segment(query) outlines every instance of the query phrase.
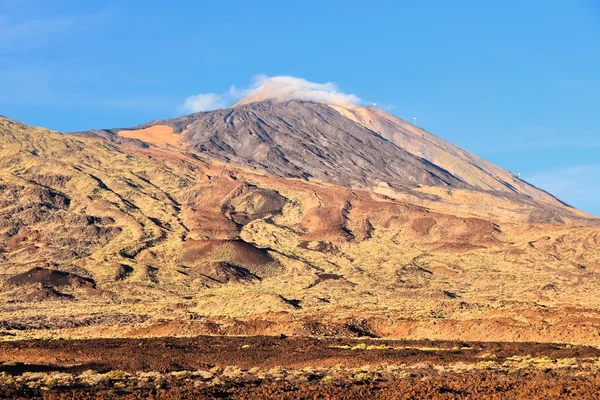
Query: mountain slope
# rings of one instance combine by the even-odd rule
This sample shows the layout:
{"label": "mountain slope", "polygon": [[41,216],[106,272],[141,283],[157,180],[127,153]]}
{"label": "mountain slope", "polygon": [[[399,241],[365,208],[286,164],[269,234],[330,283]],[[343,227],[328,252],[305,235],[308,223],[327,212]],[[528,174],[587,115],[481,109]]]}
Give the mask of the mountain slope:
{"label": "mountain slope", "polygon": [[[560,207],[505,192],[491,193],[469,187],[415,186],[393,196],[324,182],[270,175],[220,161],[218,155],[193,151],[183,142],[164,143],[162,135],[178,135],[168,130],[151,130],[155,123],[141,128],[151,137],[150,144],[104,132],[105,138],[65,135],[0,118],[0,302],[0,333],[8,335],[46,337],[50,335],[87,336],[187,335],[202,333],[254,334],[319,334],[454,338],[486,340],[535,340],[597,342],[600,324],[600,222]],[[548,212],[560,215],[561,221],[540,217],[541,224],[527,222],[533,214]],[[205,118],[207,114],[197,114],[191,118]]]}
{"label": "mountain slope", "polygon": [[[222,160],[257,169],[269,174],[281,177],[315,178],[338,184],[369,186],[385,181],[398,187],[415,185],[464,186],[461,181],[442,169],[410,154],[372,131],[344,117],[325,105],[294,100],[282,103],[267,101],[234,108],[195,114],[171,120],[157,121],[139,126],[135,131],[156,127],[172,127],[175,133],[180,132],[186,148],[197,153],[204,153]],[[119,130],[117,135],[123,137],[132,135],[128,130]]]}
{"label": "mountain slope", "polygon": [[381,110],[371,107],[328,105],[296,100],[282,102],[267,100],[240,103],[231,108],[200,113],[173,119],[155,121],[130,129],[87,132],[83,134],[107,137],[117,141],[134,140],[157,144],[166,144],[275,176],[314,179],[350,187],[375,188],[400,192],[420,187],[436,187],[473,190],[512,195],[524,202],[540,202],[563,210],[559,213],[578,213],[547,193],[521,180],[516,176],[429,133]]}
{"label": "mountain slope", "polygon": [[380,134],[385,138],[415,156],[426,160],[448,171],[470,185],[484,190],[499,191],[507,191],[524,194],[538,200],[556,204],[557,199],[545,192],[521,180],[513,174],[477,156],[467,152],[410,123],[374,107],[345,107],[333,105],[332,107],[348,118]]}

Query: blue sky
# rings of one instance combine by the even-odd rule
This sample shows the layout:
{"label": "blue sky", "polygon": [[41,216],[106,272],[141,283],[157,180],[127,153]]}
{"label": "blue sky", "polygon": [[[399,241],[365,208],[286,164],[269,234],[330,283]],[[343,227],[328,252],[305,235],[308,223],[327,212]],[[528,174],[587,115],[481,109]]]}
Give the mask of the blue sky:
{"label": "blue sky", "polygon": [[131,126],[150,120],[178,115],[187,97],[203,93],[226,93],[232,85],[247,89],[256,75],[290,75],[321,83],[334,82],[340,89],[407,119],[417,118],[418,125],[517,174],[582,209],[600,216],[600,0],[385,1],[366,3],[343,1],[299,1],[157,2],[135,1],[108,2],[0,0],[0,114],[17,120],[62,131]]}

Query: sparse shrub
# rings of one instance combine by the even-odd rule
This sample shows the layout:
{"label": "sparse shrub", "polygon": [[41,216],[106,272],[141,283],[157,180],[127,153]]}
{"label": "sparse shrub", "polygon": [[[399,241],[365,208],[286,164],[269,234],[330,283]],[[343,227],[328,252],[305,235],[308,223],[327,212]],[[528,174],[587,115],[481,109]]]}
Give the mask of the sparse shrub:
{"label": "sparse shrub", "polygon": [[351,348],[351,350],[367,350],[367,345],[364,343],[360,343]]}
{"label": "sparse shrub", "polygon": [[337,382],[337,378],[333,376],[329,375],[325,375],[321,380],[324,384],[328,384],[329,385],[334,384]]}
{"label": "sparse shrub", "polygon": [[213,372],[200,370],[195,373],[195,374],[201,378],[205,380],[208,380],[213,378],[215,374]]}
{"label": "sparse shrub", "polygon": [[411,373],[407,371],[401,371],[397,376],[398,379],[404,379],[409,378],[411,377]]}
{"label": "sparse shrub", "polygon": [[305,371],[298,370],[293,372],[293,374],[288,375],[286,379],[286,380],[299,383],[305,383],[309,381],[311,377],[311,375],[310,374],[305,372]]}
{"label": "sparse shrub", "polygon": [[173,371],[175,372],[171,372],[171,376],[175,378],[180,380],[188,378],[191,376],[191,372],[189,371]]}
{"label": "sparse shrub", "polygon": [[243,376],[243,372],[239,367],[235,366],[226,366],[222,373],[222,376],[231,379],[237,379],[242,377]]}
{"label": "sparse shrub", "polygon": [[60,386],[67,387],[72,385],[74,379],[73,375],[65,373],[53,373],[44,381],[44,386],[51,388]]}
{"label": "sparse shrub", "polygon": [[223,371],[223,369],[221,367],[217,366],[214,367],[209,370],[209,371],[215,375],[221,374]]}
{"label": "sparse shrub", "polygon": [[388,350],[393,349],[391,346],[385,345],[368,345],[366,348],[366,350]]}
{"label": "sparse shrub", "polygon": [[533,363],[538,364],[545,364],[552,363],[553,361],[553,359],[547,356],[543,356],[545,357],[537,358],[533,358],[532,361]]}
{"label": "sparse shrub", "polygon": [[7,361],[2,364],[5,366],[10,367],[14,367],[18,365],[19,363],[16,361]]}
{"label": "sparse shrub", "polygon": [[257,367],[252,367],[248,372],[255,375],[259,374],[261,371],[261,369]]}
{"label": "sparse shrub", "polygon": [[437,371],[437,372],[441,374],[449,370],[450,369],[446,366],[444,365],[436,365],[432,367],[434,368],[433,369]]}
{"label": "sparse shrub", "polygon": [[271,368],[269,371],[270,374],[281,374],[285,373],[286,370],[281,366],[278,366]]}
{"label": "sparse shrub", "polygon": [[367,382],[372,380],[372,377],[367,373],[362,372],[354,375],[354,380],[357,382]]}
{"label": "sparse shrub", "polygon": [[518,369],[510,369],[508,373],[511,375],[518,375],[520,372],[520,370]]}
{"label": "sparse shrub", "polygon": [[144,382],[151,382],[162,381],[163,377],[159,372],[154,371],[150,371],[148,372],[139,372],[136,374],[138,378],[139,381]]}
{"label": "sparse shrub", "polygon": [[415,349],[426,352],[429,352],[442,351],[446,349],[435,347],[420,347]]}
{"label": "sparse shrub", "polygon": [[525,358],[529,358],[532,356],[528,356],[524,357],[515,355],[514,356],[510,356],[505,358],[506,361],[512,361],[517,362],[521,361]]}
{"label": "sparse shrub", "polygon": [[26,382],[40,382],[44,380],[49,377],[49,374],[40,372],[25,372],[18,378]]}
{"label": "sparse shrub", "polygon": [[267,372],[267,376],[271,377],[271,378],[276,380],[280,380],[284,378],[287,371],[282,367],[281,366],[277,366],[277,367],[272,368]]}
{"label": "sparse shrub", "polygon": [[27,387],[31,388],[32,389],[36,389],[40,387],[40,382],[36,381],[29,381],[31,382],[27,382]]}
{"label": "sparse shrub", "polygon": [[437,347],[425,347],[405,346],[400,346],[398,347],[394,347],[391,349],[397,350],[401,350],[412,349],[421,351],[426,352],[431,352],[449,350]]}
{"label": "sparse shrub", "polygon": [[131,375],[126,372],[121,370],[113,370],[106,373],[107,378],[111,380],[115,380],[115,381],[127,379],[127,378]]}
{"label": "sparse shrub", "polygon": [[86,385],[91,386],[96,386],[101,384],[105,384],[109,382],[109,377],[105,374],[100,374],[96,372],[91,370],[87,370],[82,373],[79,377],[80,382]]}
{"label": "sparse shrub", "polygon": [[482,361],[480,362],[479,362],[475,365],[476,369],[484,370],[495,369],[498,365],[498,364],[492,361]]}
{"label": "sparse shrub", "polygon": [[44,386],[49,387],[47,388],[52,388],[56,386],[57,386],[58,380],[57,382],[56,378],[50,377],[44,381]]}
{"label": "sparse shrub", "polygon": [[213,378],[208,384],[208,386],[220,386],[225,385],[225,382],[218,377]]}
{"label": "sparse shrub", "polygon": [[0,372],[0,385],[3,384],[11,384],[14,382],[14,378],[10,375],[5,372]]}
{"label": "sparse shrub", "polygon": [[578,362],[576,358],[564,358],[560,359],[557,359],[556,362],[560,367],[574,368],[578,366]]}

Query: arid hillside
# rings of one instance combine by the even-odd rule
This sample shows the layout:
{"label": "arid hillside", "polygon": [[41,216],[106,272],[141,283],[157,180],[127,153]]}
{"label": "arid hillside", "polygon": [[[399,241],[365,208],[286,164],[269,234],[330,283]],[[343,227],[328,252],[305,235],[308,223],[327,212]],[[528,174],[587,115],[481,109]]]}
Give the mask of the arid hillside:
{"label": "arid hillside", "polygon": [[363,336],[475,340],[544,341],[600,344],[600,221],[568,206],[501,169],[456,148],[375,109],[341,110],[319,104],[294,101],[286,103],[262,102],[124,129],[66,135],[0,118],[0,304],[0,334],[7,338],[54,337],[154,336],[208,334],[263,334]]}

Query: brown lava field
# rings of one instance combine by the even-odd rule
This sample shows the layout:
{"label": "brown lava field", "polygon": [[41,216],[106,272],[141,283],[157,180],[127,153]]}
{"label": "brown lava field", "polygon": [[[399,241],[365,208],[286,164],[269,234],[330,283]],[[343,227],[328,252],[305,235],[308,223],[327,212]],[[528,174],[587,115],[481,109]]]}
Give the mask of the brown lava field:
{"label": "brown lava field", "polygon": [[193,338],[55,340],[12,341],[0,343],[0,398],[94,399],[113,398],[141,399],[264,398],[288,398],[297,399],[330,398],[362,399],[367,398],[437,398],[441,399],[474,398],[598,398],[600,383],[597,372],[600,367],[600,350],[595,347],[529,343],[496,343],[441,341],[410,341],[300,338],[296,337],[233,337],[206,336]]}

